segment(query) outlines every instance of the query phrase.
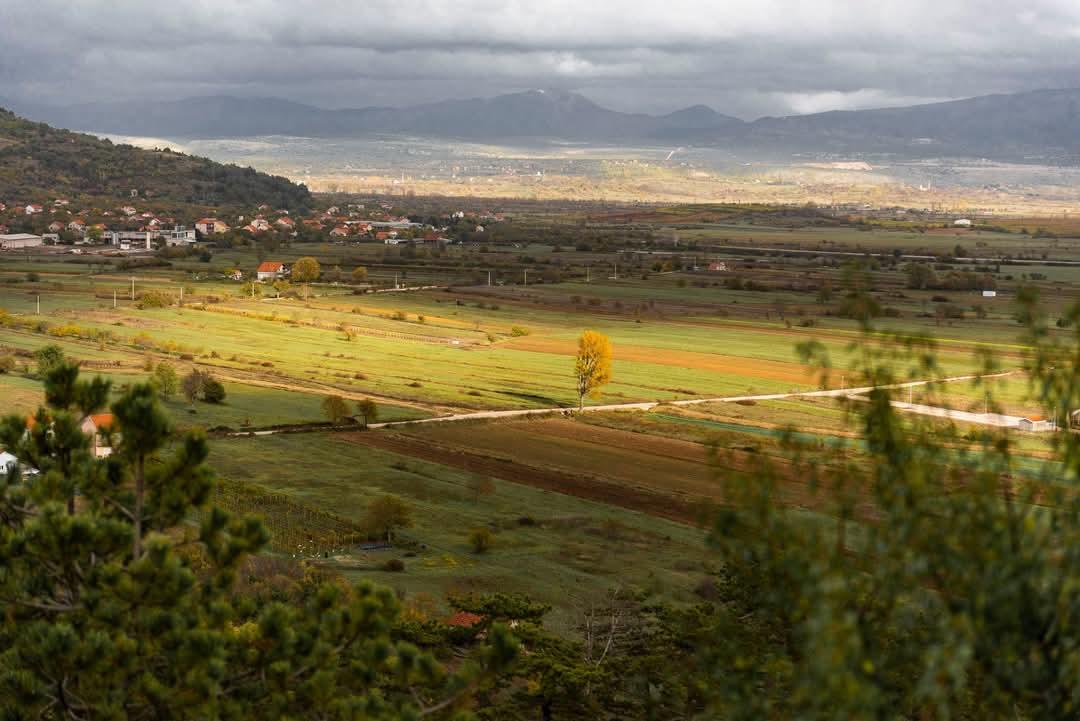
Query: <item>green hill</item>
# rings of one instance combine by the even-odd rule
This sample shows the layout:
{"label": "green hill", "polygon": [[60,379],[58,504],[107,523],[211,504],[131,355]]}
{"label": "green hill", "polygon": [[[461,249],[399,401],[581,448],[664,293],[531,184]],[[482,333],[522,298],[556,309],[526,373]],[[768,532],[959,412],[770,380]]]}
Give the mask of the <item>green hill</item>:
{"label": "green hill", "polygon": [[284,178],[167,150],[146,150],[25,120],[0,108],[0,198],[8,203],[47,199],[62,196],[74,199],[114,199],[130,197],[133,189],[142,198],[210,206],[254,206],[262,203],[295,211],[308,209],[313,201],[307,189]]}

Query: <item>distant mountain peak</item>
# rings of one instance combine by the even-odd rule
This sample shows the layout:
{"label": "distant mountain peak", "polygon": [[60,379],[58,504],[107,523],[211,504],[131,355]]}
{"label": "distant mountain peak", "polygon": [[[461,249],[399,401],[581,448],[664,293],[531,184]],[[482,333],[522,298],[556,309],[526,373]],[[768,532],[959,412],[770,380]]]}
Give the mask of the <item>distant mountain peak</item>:
{"label": "distant mountain peak", "polygon": [[985,96],[926,105],[769,118],[746,122],[699,103],[664,115],[620,112],[606,108],[578,92],[557,88],[536,88],[493,97],[450,100],[400,108],[373,107],[330,110],[278,98],[244,98],[221,96],[154,102],[93,103],[67,107],[15,106],[23,114],[61,126],[90,131],[180,139],[290,135],[310,137],[354,137],[375,134],[403,134],[490,141],[535,138],[609,142],[650,140],[666,143],[722,144],[797,152],[876,152],[924,154],[930,151],[920,146],[919,138],[936,138],[933,152],[992,157],[1039,155],[1080,163],[1080,90],[1044,90],[1018,94]]}

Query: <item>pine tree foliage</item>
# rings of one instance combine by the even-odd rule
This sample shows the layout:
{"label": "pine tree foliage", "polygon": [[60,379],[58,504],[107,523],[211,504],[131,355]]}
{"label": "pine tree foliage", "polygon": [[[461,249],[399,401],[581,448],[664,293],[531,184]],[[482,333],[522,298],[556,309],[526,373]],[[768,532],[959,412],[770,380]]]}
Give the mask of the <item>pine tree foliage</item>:
{"label": "pine tree foliage", "polygon": [[[467,699],[481,676],[505,666],[514,656],[514,641],[495,627],[490,643],[449,672],[432,654],[398,638],[398,601],[391,591],[365,584],[352,588],[336,583],[320,583],[295,602],[257,602],[234,591],[240,564],[267,544],[267,530],[255,517],[238,518],[206,506],[214,480],[205,463],[209,447],[200,434],[175,437],[150,385],[136,385],[111,405],[118,424],[112,456],[94,459],[77,418],[102,406],[109,387],[99,381],[80,381],[76,367],[65,363],[46,378],[47,409],[40,410],[29,433],[25,417],[6,417],[0,430],[0,441],[41,474],[23,477],[16,468],[0,482],[0,719],[414,719],[424,715],[449,718]],[[198,528],[185,524],[200,508]]]}

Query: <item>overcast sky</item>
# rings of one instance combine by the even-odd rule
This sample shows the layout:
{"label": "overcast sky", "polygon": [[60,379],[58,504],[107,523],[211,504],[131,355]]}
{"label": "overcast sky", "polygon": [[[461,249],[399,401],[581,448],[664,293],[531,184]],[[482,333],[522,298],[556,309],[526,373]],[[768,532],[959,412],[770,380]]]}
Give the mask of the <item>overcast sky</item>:
{"label": "overcast sky", "polygon": [[1080,0],[641,0],[244,0],[0,0],[0,98],[53,103],[139,98],[167,99],[214,94],[285,97],[328,107],[397,106],[452,97],[474,97],[544,87],[575,90],[607,106],[627,111],[665,112],[699,102],[740,117],[902,104],[991,93],[1080,85]]}

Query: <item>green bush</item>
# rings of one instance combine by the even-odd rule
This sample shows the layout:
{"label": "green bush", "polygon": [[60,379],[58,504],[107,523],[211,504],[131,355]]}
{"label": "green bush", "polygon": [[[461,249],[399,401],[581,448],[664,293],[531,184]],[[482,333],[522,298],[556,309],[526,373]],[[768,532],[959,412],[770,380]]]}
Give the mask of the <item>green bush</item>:
{"label": "green bush", "polygon": [[494,535],[488,528],[480,527],[470,531],[468,535],[468,541],[474,552],[478,554],[486,553],[492,547],[494,540]]}
{"label": "green bush", "polygon": [[152,290],[150,291],[144,291],[140,296],[136,306],[140,309],[146,309],[165,308],[173,305],[173,297],[169,294],[160,291]]}
{"label": "green bush", "polygon": [[225,388],[221,382],[213,378],[208,378],[204,383],[202,391],[203,395],[203,401],[216,404],[223,402],[226,396]]}

